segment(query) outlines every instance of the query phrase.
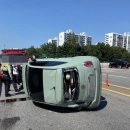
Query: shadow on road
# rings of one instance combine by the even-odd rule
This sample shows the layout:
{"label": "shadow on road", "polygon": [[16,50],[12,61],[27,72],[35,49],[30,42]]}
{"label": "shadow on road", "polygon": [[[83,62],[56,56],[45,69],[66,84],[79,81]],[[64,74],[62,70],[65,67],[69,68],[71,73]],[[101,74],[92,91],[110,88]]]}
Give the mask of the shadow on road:
{"label": "shadow on road", "polygon": [[41,108],[52,111],[62,113],[71,113],[78,112],[76,109],[72,108],[61,107],[49,105],[40,103],[33,102],[34,105]]}
{"label": "shadow on road", "polygon": [[105,97],[101,96],[101,101],[99,107],[93,111],[99,111],[103,109],[107,106],[107,101]]}
{"label": "shadow on road", "polygon": [[19,121],[20,121],[20,117],[13,117],[9,118],[5,118],[2,120],[1,118],[0,121],[2,130],[5,130],[10,129],[8,130],[12,129],[13,126]]}
{"label": "shadow on road", "polygon": [[105,97],[101,96],[101,102],[98,109],[96,110],[99,110],[104,109],[107,105],[107,101]]}
{"label": "shadow on road", "polygon": [[99,111],[103,109],[107,106],[107,102],[105,98],[106,97],[101,96],[101,100],[100,104],[98,108],[93,110],[89,110],[85,108],[80,109],[78,108],[71,108],[61,107],[53,106],[45,104],[33,102],[34,105],[41,108],[56,112],[63,113],[74,113],[82,111]]}

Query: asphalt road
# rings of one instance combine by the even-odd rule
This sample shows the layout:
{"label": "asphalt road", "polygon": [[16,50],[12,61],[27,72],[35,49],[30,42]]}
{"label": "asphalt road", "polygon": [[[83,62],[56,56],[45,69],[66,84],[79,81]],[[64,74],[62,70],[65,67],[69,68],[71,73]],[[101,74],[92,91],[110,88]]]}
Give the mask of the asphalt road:
{"label": "asphalt road", "polygon": [[102,95],[102,99],[101,104],[98,110],[94,111],[85,111],[87,110],[76,111],[72,109],[65,109],[46,106],[45,105],[39,106],[35,106],[30,100],[26,101],[22,101],[10,103],[1,103],[0,106],[0,126],[1,130],[130,130],[130,98],[116,94],[103,90]]}
{"label": "asphalt road", "polygon": [[109,84],[115,84],[121,86],[130,88],[130,69],[113,69],[109,68],[111,69],[107,68],[103,68],[105,69],[102,69],[102,77],[103,75],[102,81],[105,82],[106,80],[106,76],[108,73],[108,78]]}
{"label": "asphalt road", "polygon": [[[54,107],[52,107],[44,105],[37,106],[33,104],[31,100],[23,101],[19,101],[15,102],[7,103],[4,102],[0,103],[0,130],[130,130],[130,97],[112,92],[107,89],[103,89],[102,94],[102,98],[100,106],[97,110],[93,111],[87,111],[85,110],[77,111],[73,109],[66,109]],[[117,81],[114,81],[118,79],[120,81],[117,85],[120,85],[125,87],[129,87],[130,83],[129,84],[130,81],[126,78],[122,79],[118,77],[114,76],[110,76],[111,75],[115,75],[119,76],[130,77],[129,70],[117,70],[119,71],[112,69],[103,69],[103,82],[105,82],[105,78],[104,73],[109,72],[109,79],[111,83],[116,85]],[[122,83],[121,81],[125,81],[125,84],[124,82]]]}

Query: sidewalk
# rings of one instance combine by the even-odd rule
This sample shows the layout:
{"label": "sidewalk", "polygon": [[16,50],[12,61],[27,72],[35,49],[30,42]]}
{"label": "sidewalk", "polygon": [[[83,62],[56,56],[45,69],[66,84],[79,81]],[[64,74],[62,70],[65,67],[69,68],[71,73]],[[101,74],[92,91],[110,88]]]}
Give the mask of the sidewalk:
{"label": "sidewalk", "polygon": [[[23,100],[27,98],[28,98],[25,93],[24,90],[24,89],[18,92],[15,92],[12,84],[11,83],[10,90],[12,90],[8,92],[12,95],[9,97],[5,97],[5,87],[3,83],[2,89],[2,93],[0,98],[0,102],[4,102],[5,100],[5,102],[9,100],[13,100],[11,101],[15,100],[13,101],[18,100]],[[19,89],[19,86],[18,87]]]}

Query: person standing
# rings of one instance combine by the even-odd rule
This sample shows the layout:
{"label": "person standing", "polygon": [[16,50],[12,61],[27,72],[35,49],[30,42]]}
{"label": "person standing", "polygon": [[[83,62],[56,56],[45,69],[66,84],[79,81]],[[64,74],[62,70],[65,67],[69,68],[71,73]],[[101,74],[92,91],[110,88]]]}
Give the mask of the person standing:
{"label": "person standing", "polygon": [[2,64],[0,62],[0,98],[1,96],[2,88],[2,84],[3,72],[1,66],[2,68]]}
{"label": "person standing", "polygon": [[18,71],[18,85],[20,85],[19,90],[19,91],[23,89],[22,78],[22,66],[21,65],[17,65]]}
{"label": "person standing", "polygon": [[12,82],[15,92],[19,92],[17,84],[18,84],[18,75],[19,75],[17,66],[15,65],[14,64],[12,71],[13,69],[13,81]]}
{"label": "person standing", "polygon": [[12,79],[11,71],[9,66],[7,65],[3,65],[2,69],[3,73],[3,81],[5,85],[5,95],[6,97],[11,96],[9,93],[10,84]]}

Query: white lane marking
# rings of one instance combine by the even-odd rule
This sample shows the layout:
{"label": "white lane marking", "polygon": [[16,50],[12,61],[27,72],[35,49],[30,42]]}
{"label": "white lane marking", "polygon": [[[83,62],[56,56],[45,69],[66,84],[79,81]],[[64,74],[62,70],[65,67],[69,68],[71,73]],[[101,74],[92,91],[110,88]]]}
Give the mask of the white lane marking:
{"label": "white lane marking", "polygon": [[[121,76],[115,75],[111,75],[109,74],[108,76],[116,77],[125,78],[130,78],[130,77]],[[102,74],[105,75],[107,74]]]}

